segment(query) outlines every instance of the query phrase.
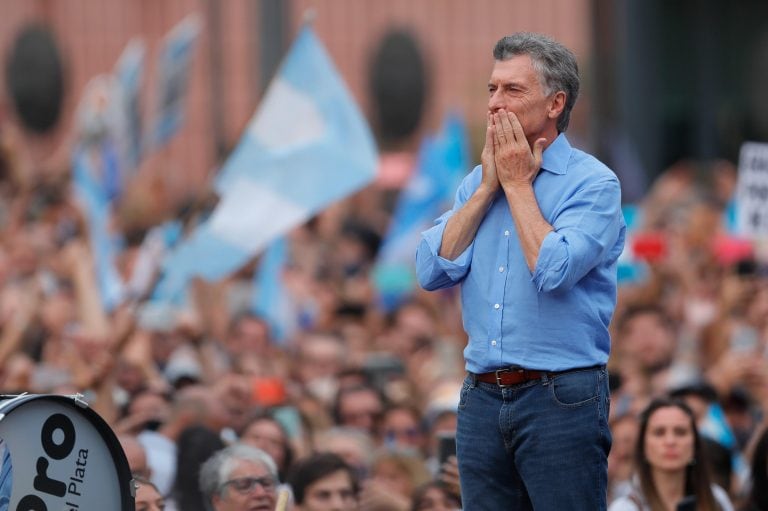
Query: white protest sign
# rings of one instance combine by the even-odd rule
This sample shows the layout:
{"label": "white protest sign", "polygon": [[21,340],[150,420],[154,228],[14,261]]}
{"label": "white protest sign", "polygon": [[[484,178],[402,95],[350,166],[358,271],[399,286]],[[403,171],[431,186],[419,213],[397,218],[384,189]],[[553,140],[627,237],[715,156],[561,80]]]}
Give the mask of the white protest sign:
{"label": "white protest sign", "polygon": [[740,150],[738,181],[737,185],[736,198],[738,206],[738,229],[741,234],[754,239],[768,239],[768,143],[745,142]]}

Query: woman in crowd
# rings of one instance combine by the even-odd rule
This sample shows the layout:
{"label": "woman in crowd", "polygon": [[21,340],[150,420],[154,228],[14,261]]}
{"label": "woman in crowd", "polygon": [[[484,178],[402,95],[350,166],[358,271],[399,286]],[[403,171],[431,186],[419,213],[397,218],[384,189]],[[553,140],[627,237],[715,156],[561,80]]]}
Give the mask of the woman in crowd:
{"label": "woman in crowd", "polygon": [[199,474],[201,465],[217,452],[225,447],[224,443],[216,432],[202,425],[194,425],[183,430],[177,441],[176,476],[168,507],[170,511],[206,511],[205,500],[199,485]]}
{"label": "woman in crowd", "polygon": [[248,418],[239,436],[240,442],[259,448],[271,456],[277,466],[280,479],[284,479],[294,460],[294,450],[288,432],[281,422],[268,412],[264,411],[258,411]]}
{"label": "woman in crowd", "polygon": [[164,511],[165,507],[165,501],[155,485],[148,480],[136,476],[135,481],[136,486],[135,503],[135,507],[136,511]]}
{"label": "woman in crowd", "polygon": [[615,500],[608,511],[732,511],[733,507],[725,491],[712,484],[703,459],[701,444],[693,413],[687,405],[677,400],[660,398],[652,401],[641,415],[639,432],[635,452],[635,475],[632,486],[628,494]]}

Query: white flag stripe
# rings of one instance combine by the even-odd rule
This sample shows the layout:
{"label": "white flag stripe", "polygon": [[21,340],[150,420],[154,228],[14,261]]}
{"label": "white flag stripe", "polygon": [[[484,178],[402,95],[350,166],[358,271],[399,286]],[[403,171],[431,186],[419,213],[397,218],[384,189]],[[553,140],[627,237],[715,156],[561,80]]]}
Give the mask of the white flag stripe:
{"label": "white flag stripe", "polygon": [[[265,149],[274,151],[289,150],[314,143],[323,137],[327,132],[329,128],[313,101],[286,81],[278,78],[273,82],[249,131],[257,143],[261,144]],[[290,105],[291,115],[286,115],[286,105]]]}
{"label": "white flag stripe", "polygon": [[323,47],[309,27],[305,27],[298,36],[240,142],[220,171],[215,186],[221,200],[209,218],[204,222],[166,258],[163,266],[166,272],[159,288],[164,299],[176,298],[191,277],[200,276],[208,280],[220,279],[235,271],[265,248],[272,241],[324,209],[370,183],[375,175],[378,154],[370,129]]}
{"label": "white flag stripe", "polygon": [[223,240],[236,246],[249,253],[254,253],[264,248],[267,243],[286,231],[298,225],[309,216],[307,210],[285,199],[268,188],[247,179],[239,179],[230,191],[219,204],[210,219],[211,233]]}

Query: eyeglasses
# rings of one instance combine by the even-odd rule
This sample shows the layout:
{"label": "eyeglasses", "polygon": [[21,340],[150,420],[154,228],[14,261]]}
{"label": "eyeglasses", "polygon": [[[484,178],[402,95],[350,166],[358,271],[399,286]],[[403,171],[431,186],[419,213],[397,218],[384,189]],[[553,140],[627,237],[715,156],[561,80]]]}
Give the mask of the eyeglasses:
{"label": "eyeglasses", "polygon": [[278,483],[275,478],[271,476],[266,476],[262,477],[246,477],[234,479],[227,481],[220,486],[223,491],[225,487],[230,486],[236,491],[241,494],[246,495],[252,492],[256,486],[260,486],[264,491],[269,492],[273,491]]}
{"label": "eyeglasses", "polygon": [[390,439],[394,439],[398,437],[405,437],[411,439],[415,439],[419,437],[420,432],[417,428],[413,428],[393,429],[395,428],[385,430],[385,436]]}

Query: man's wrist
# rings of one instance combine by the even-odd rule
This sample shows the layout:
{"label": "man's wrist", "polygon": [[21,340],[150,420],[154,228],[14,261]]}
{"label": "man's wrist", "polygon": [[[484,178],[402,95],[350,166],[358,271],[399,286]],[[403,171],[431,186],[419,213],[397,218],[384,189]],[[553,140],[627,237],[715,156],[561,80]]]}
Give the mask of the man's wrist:
{"label": "man's wrist", "polygon": [[532,183],[524,181],[516,181],[512,182],[506,183],[502,186],[507,197],[516,197],[527,196],[531,195],[533,191],[533,187]]}
{"label": "man's wrist", "polygon": [[473,195],[480,200],[489,203],[493,200],[496,194],[500,187],[498,185],[494,187],[486,184],[485,183],[481,183]]}

